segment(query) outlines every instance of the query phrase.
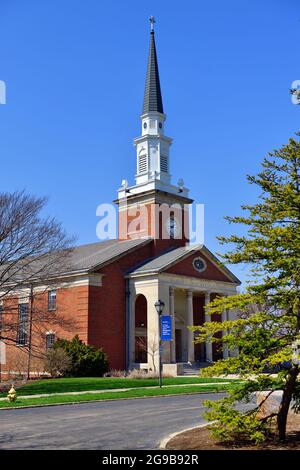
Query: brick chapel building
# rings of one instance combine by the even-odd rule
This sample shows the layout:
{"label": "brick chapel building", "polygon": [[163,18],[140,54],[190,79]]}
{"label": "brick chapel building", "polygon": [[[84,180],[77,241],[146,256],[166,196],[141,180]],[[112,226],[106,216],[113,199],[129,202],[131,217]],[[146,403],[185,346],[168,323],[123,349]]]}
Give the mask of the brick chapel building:
{"label": "brick chapel building", "polygon": [[[188,233],[188,206],[193,202],[181,179],[176,186],[171,182],[169,149],[173,140],[165,135],[165,119],[160,84],[154,33],[152,24],[141,125],[141,136],[135,139],[137,165],[134,185],[130,187],[124,179],[117,198],[119,221],[119,235],[118,239],[78,246],[73,250],[70,271],[57,281],[56,286],[42,293],[40,301],[49,311],[59,310],[76,322],[71,331],[66,331],[58,326],[40,332],[39,342],[41,350],[51,347],[56,338],[72,338],[76,333],[86,343],[103,348],[108,355],[109,364],[112,369],[146,368],[153,369],[158,363],[159,318],[154,305],[158,298],[165,303],[164,312],[172,316],[172,341],[163,342],[162,359],[164,369],[176,375],[183,363],[211,362],[223,355],[227,358],[228,350],[219,351],[210,343],[194,345],[194,334],[187,327],[191,325],[200,325],[211,318],[205,314],[204,307],[215,296],[234,295],[240,282],[205,246],[190,245]],[[6,348],[6,364],[2,364],[2,375],[8,375],[25,368],[28,333],[27,319],[29,308],[29,297],[25,287],[17,297],[20,326],[17,345]],[[32,373],[42,372],[42,364],[32,361]],[[231,312],[224,312],[221,321],[227,319]]]}

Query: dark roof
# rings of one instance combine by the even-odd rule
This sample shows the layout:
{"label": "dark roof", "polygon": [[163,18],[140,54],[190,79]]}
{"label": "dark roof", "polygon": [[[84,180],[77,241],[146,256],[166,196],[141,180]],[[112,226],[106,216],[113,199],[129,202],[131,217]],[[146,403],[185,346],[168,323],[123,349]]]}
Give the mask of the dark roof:
{"label": "dark roof", "polygon": [[150,238],[146,239],[120,240],[111,240],[78,246],[68,250],[54,252],[41,254],[39,256],[15,262],[13,260],[9,263],[0,267],[0,277],[2,282],[14,283],[18,283],[22,282],[26,283],[44,279],[49,279],[58,276],[66,275],[85,272],[92,272],[113,261],[139,247],[151,242]]}
{"label": "dark roof", "polygon": [[129,251],[136,248],[141,245],[148,243],[152,240],[151,239],[114,240],[109,240],[75,247],[71,253],[71,267],[72,271],[91,270],[102,266],[108,262],[110,262]]}
{"label": "dark roof", "polygon": [[239,279],[210,252],[205,246],[201,245],[188,245],[186,246],[177,248],[153,259],[133,271],[130,275],[134,276],[139,275],[144,275],[157,273],[161,272],[192,254],[199,251],[214,263],[218,268],[222,270],[227,277],[233,282],[237,284],[241,283]]}
{"label": "dark roof", "polygon": [[161,92],[158,67],[154,34],[154,31],[151,31],[150,36],[150,45],[149,50],[147,70],[145,90],[144,97],[143,110],[142,114],[155,111],[163,114],[163,106]]}
{"label": "dark roof", "polygon": [[[21,281],[26,283],[43,279],[49,279],[65,275],[90,272],[94,272],[99,269],[138,248],[152,242],[151,238],[144,239],[120,240],[111,240],[78,246],[66,252],[65,258],[63,252],[54,252],[35,258],[29,263],[26,259],[23,267],[21,264],[16,270],[16,265],[12,264],[12,268],[8,270],[2,281],[6,278],[13,283],[18,283]],[[187,246],[173,249],[151,260],[141,260],[142,265],[137,268],[133,266],[130,276],[148,275],[161,272],[180,261],[194,252],[200,251],[222,270],[233,283],[240,284],[240,281],[205,247],[201,245],[189,245]],[[8,266],[2,266],[0,270],[1,277],[1,270],[6,270]],[[16,273],[11,277],[11,271]]]}
{"label": "dark roof", "polygon": [[180,260],[184,257],[199,249],[199,247],[196,248],[191,245],[187,245],[189,246],[180,247],[167,252],[147,262],[132,272],[131,274],[144,274],[148,273],[159,272],[165,269],[172,264],[178,260]]}

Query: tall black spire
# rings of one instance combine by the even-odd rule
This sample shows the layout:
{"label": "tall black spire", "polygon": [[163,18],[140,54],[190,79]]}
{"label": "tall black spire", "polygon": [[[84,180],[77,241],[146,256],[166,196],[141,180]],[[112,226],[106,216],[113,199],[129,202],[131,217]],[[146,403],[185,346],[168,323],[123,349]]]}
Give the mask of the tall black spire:
{"label": "tall black spire", "polygon": [[158,112],[163,114],[163,107],[160,84],[158,66],[156,50],[155,42],[153,25],[155,21],[153,17],[150,17],[151,28],[150,37],[150,43],[147,68],[146,81],[142,115],[151,112]]}

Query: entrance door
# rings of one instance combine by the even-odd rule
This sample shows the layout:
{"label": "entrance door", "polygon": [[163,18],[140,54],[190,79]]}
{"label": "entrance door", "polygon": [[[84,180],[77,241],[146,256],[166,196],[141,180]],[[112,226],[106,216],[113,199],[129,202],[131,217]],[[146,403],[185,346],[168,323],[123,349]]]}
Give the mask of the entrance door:
{"label": "entrance door", "polygon": [[198,343],[194,345],[195,355],[195,361],[198,362],[205,362],[206,360],[206,350],[205,343]]}
{"label": "entrance door", "polygon": [[176,340],[175,346],[176,358],[176,362],[182,362],[182,330],[180,329],[176,329],[175,332],[175,342]]}

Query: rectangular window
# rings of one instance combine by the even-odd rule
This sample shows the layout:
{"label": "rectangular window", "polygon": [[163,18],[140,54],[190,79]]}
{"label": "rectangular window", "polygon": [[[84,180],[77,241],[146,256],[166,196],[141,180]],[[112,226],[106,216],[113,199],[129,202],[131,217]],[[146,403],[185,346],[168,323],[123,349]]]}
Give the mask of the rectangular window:
{"label": "rectangular window", "polygon": [[48,293],[48,309],[49,311],[54,310],[56,310],[56,290],[50,290]]}
{"label": "rectangular window", "polygon": [[46,349],[50,349],[52,348],[55,341],[55,334],[53,333],[47,333],[46,336]]}
{"label": "rectangular window", "polygon": [[28,316],[28,303],[24,304],[23,302],[23,304],[19,304],[18,309],[18,323],[17,340],[17,344],[20,345],[26,345],[27,341]]}

